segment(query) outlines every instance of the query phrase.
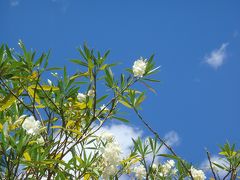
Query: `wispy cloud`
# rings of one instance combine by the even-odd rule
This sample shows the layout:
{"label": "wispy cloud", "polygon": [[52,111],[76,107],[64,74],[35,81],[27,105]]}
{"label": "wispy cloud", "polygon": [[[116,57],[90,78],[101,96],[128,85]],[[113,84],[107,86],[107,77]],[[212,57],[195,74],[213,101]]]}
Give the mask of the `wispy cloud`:
{"label": "wispy cloud", "polygon": [[235,30],[233,34],[234,39],[235,38],[239,37],[239,31]]}
{"label": "wispy cloud", "polygon": [[66,13],[70,2],[67,0],[50,0],[57,5],[60,9],[62,13]]}
{"label": "wispy cloud", "polygon": [[10,6],[14,7],[19,5],[20,4],[20,0],[9,0]]}
{"label": "wispy cloud", "polygon": [[[163,138],[168,145],[172,147],[176,146],[180,144],[180,139],[178,134],[176,133],[178,132],[172,131],[168,132],[167,134],[165,134],[164,138]],[[164,146],[160,149],[160,152],[158,153],[162,154],[166,154],[168,153],[168,149]],[[158,159],[157,159],[158,161],[160,160]]]}
{"label": "wispy cloud", "polygon": [[[100,135],[103,133],[109,133],[113,135],[120,146],[121,148],[122,153],[122,157],[125,157],[129,155],[133,146],[133,142],[132,139],[136,139],[139,137],[143,140],[145,140],[147,138],[143,136],[143,130],[124,124],[110,124],[112,125],[103,126],[96,134],[96,135]],[[171,131],[166,134],[165,133],[164,139],[168,145],[173,146],[174,146],[178,145],[180,141],[179,139],[180,139],[178,135],[175,131]],[[67,163],[72,157],[72,154],[70,153],[68,153],[64,158],[64,159]],[[167,153],[168,149],[167,151],[166,147],[162,147],[159,153],[163,154]],[[156,158],[156,161],[160,161],[160,158]],[[70,147],[75,142],[73,142],[68,146]],[[151,159],[151,155],[148,155],[150,156],[146,159]],[[92,151],[88,150],[90,151],[86,153],[90,153]],[[80,145],[78,148],[81,149]]]}
{"label": "wispy cloud", "polygon": [[228,45],[228,43],[223,43],[219,49],[216,49],[211,52],[210,55],[205,56],[204,61],[209,65],[215,69],[217,69],[221,66],[222,66],[227,56],[226,49]]}

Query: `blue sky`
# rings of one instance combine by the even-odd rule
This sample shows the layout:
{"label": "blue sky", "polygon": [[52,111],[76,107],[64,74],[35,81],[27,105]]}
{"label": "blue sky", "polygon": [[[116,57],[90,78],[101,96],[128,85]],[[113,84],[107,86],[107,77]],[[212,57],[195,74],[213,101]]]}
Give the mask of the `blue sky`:
{"label": "blue sky", "polygon": [[[115,69],[117,75],[125,68],[130,66],[139,56],[148,57],[155,52],[156,65],[161,65],[161,72],[154,76],[162,82],[153,86],[159,94],[147,93],[148,97],[144,104],[142,114],[162,136],[170,131],[176,131],[180,139],[180,143],[175,149],[182,156],[196,164],[205,159],[205,146],[214,154],[218,151],[218,145],[227,141],[240,143],[240,128],[239,124],[240,116],[240,29],[240,13],[239,8],[240,2],[236,0],[228,1],[215,0],[211,1],[190,1],[128,0],[115,1],[105,0],[100,1],[94,0],[83,1],[71,0],[0,0],[0,18],[1,22],[0,35],[0,43],[4,42],[17,49],[17,40],[22,39],[28,47],[40,51],[52,49],[50,65],[59,66],[67,65],[70,72],[74,72],[77,68],[67,60],[79,57],[76,48],[87,42],[89,46],[102,51],[111,49],[110,62],[122,62],[120,68]],[[133,112],[129,117],[134,126],[142,127]]]}

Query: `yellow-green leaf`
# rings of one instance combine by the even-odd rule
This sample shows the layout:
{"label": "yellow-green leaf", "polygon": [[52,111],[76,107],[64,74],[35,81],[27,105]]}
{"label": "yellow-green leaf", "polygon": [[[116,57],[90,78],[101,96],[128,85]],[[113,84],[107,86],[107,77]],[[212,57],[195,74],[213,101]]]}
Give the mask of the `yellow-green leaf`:
{"label": "yellow-green leaf", "polygon": [[54,126],[50,127],[53,129],[62,129],[62,126]]}
{"label": "yellow-green leaf", "polygon": [[77,102],[73,105],[75,107],[73,108],[85,109],[87,107],[86,104],[87,103],[83,103]]}
{"label": "yellow-green leaf", "polygon": [[55,157],[54,159],[60,159],[60,158],[62,155],[62,153],[58,153]]}
{"label": "yellow-green leaf", "polygon": [[41,88],[40,86],[36,86],[38,87],[35,86],[37,85],[32,85],[28,87],[34,89],[35,89],[35,88],[36,87],[36,88],[36,89],[40,90],[44,89],[42,90],[46,91],[50,91],[50,90],[54,91],[58,91],[60,89],[57,87],[46,85],[41,85]]}
{"label": "yellow-green leaf", "polygon": [[31,158],[28,152],[24,152],[23,157],[24,155],[25,160],[30,161],[31,161]]}
{"label": "yellow-green leaf", "polygon": [[128,103],[124,101],[120,100],[119,101],[120,103],[129,108],[132,108],[132,106]]}
{"label": "yellow-green leaf", "polygon": [[84,175],[84,180],[90,180],[91,177],[89,173],[88,173]]}
{"label": "yellow-green leaf", "polygon": [[34,88],[36,87],[32,88],[32,86],[31,86],[27,88],[29,95],[33,98],[35,98],[35,101],[39,104],[41,104],[40,99],[36,91],[34,95]]}
{"label": "yellow-green leaf", "polygon": [[72,126],[76,124],[76,122],[72,120],[69,120],[66,125],[67,128]]}
{"label": "yellow-green leaf", "polygon": [[[43,90],[48,91],[52,90],[53,91],[57,91],[60,89],[57,87],[45,85],[42,85]],[[42,89],[39,87],[38,87],[38,88]]]}
{"label": "yellow-green leaf", "polygon": [[[11,93],[9,94],[1,101],[0,102],[0,111],[3,111],[7,109],[14,103],[17,98],[13,95]],[[24,90],[20,89],[15,91],[18,91],[14,94],[17,96],[19,96],[23,91]],[[15,92],[14,90],[11,91]]]}
{"label": "yellow-green leaf", "polygon": [[229,152],[223,151],[219,153],[220,155],[229,156],[235,156],[237,153],[238,152],[232,151],[229,153],[231,154],[227,153]]}

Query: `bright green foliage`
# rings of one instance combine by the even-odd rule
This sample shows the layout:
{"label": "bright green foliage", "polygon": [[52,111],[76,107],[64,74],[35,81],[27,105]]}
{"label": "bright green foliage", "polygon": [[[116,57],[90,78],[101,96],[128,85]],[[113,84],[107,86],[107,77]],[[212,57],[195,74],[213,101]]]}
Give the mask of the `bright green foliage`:
{"label": "bright green foliage", "polygon": [[[177,156],[171,148],[158,136],[153,139],[149,137],[145,143],[140,138],[133,141],[134,147],[127,157],[110,162],[106,154],[108,149],[113,148],[118,152],[114,139],[105,139],[96,134],[106,122],[113,120],[125,122],[131,121],[122,115],[121,109],[122,105],[132,109],[138,114],[141,105],[145,98],[145,93],[135,89],[135,84],[140,82],[152,91],[156,92],[148,83],[160,81],[151,78],[150,76],[158,71],[154,63],[152,55],[148,60],[144,77],[134,77],[132,69],[127,69],[127,73],[122,73],[119,78],[115,76],[111,68],[117,64],[107,64],[109,50],[103,54],[90,49],[85,45],[79,51],[80,59],[72,59],[71,62],[77,65],[79,70],[71,75],[66,68],[48,68],[48,61],[50,53],[43,53],[39,55],[34,51],[28,51],[22,41],[18,41],[22,53],[15,52],[6,45],[1,45],[0,50],[0,158],[0,179],[98,179],[102,178],[109,179],[117,179],[123,175],[134,176],[149,179],[183,179],[191,176],[191,165]],[[240,159],[239,154],[234,145],[225,144],[221,149],[221,155],[228,161],[230,166],[224,166],[214,163],[218,167],[227,171],[233,179],[237,177]],[[176,161],[176,167],[163,174],[166,164],[159,162],[156,166],[155,161],[160,157]],[[133,168],[140,165],[145,169],[142,177]],[[161,154],[161,149],[167,147],[169,154]],[[109,174],[108,168],[113,165],[116,170]],[[53,74],[52,71],[59,71]]]}

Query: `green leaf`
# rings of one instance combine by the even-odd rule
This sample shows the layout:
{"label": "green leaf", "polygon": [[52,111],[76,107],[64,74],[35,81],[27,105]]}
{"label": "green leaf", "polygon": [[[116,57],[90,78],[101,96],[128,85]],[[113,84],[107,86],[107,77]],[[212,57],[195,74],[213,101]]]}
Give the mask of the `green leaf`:
{"label": "green leaf", "polygon": [[80,60],[76,59],[71,59],[70,61],[76,64],[83,66],[88,67],[88,64]]}
{"label": "green leaf", "polygon": [[119,100],[120,103],[129,108],[133,108],[129,103],[123,100]]}
{"label": "green leaf", "polygon": [[157,80],[148,78],[144,78],[141,80],[144,80],[154,82],[160,82],[160,80]]}
{"label": "green leaf", "polygon": [[105,73],[106,73],[105,79],[107,83],[108,87],[112,88],[114,84],[114,81],[113,74],[110,68],[106,68],[108,69],[105,69]]}
{"label": "green leaf", "polygon": [[182,160],[180,158],[174,155],[168,154],[158,154],[158,156],[160,156],[172,159],[179,160],[177,161]]}
{"label": "green leaf", "polygon": [[103,96],[98,99],[97,99],[96,103],[98,104],[99,103],[108,97],[108,95],[105,95]]}
{"label": "green leaf", "polygon": [[54,67],[52,68],[47,68],[46,71],[53,71],[58,70],[62,70],[64,68]]}
{"label": "green leaf", "polygon": [[143,102],[145,98],[144,93],[141,93],[137,99],[135,103],[135,107],[137,107]]}
{"label": "green leaf", "polygon": [[123,122],[128,123],[130,121],[126,119],[125,118],[113,116],[112,118],[115,119],[119,120]]}
{"label": "green leaf", "polygon": [[139,81],[144,85],[151,91],[156,94],[158,93],[154,90],[156,89],[154,89],[149,85],[145,82],[143,81]]}

